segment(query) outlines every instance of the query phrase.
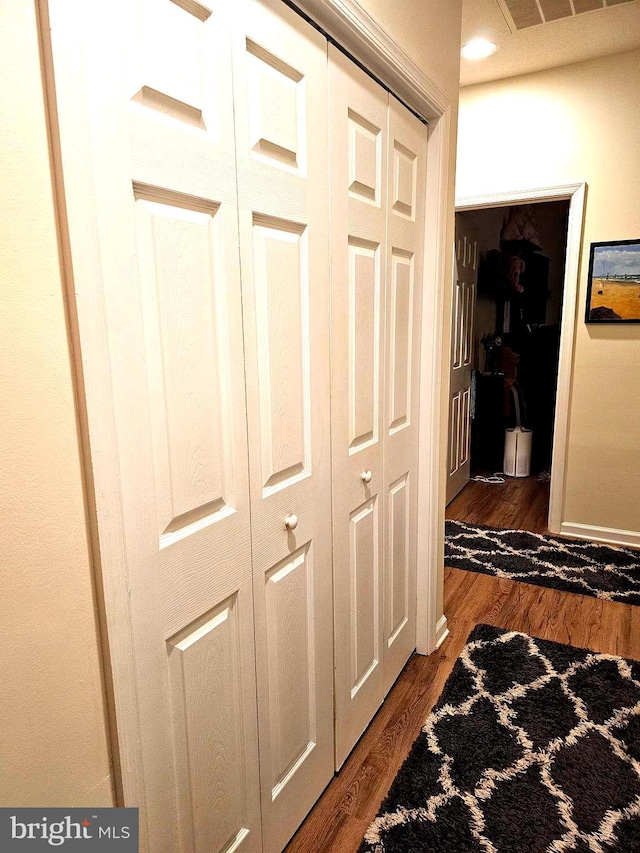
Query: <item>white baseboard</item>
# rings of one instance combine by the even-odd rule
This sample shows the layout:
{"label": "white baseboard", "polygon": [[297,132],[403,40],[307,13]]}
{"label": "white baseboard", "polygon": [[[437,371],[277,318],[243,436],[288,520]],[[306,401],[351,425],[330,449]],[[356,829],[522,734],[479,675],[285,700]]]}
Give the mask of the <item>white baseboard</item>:
{"label": "white baseboard", "polygon": [[625,546],[640,547],[640,532],[601,527],[587,525],[576,523],[562,522],[560,529],[560,534],[571,537],[587,540]]}
{"label": "white baseboard", "polygon": [[447,619],[445,615],[443,615],[438,622],[436,626],[435,651],[439,648],[449,635],[449,630],[447,624]]}

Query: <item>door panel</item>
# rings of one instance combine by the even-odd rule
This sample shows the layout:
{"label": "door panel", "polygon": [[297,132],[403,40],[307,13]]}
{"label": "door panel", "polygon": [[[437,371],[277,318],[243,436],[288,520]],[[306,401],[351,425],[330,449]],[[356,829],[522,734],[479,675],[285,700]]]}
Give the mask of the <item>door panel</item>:
{"label": "door panel", "polygon": [[414,256],[410,253],[395,249],[391,256],[390,309],[391,313],[390,324],[391,339],[389,345],[390,364],[389,369],[389,398],[390,410],[389,429],[392,433],[410,424],[414,317]]}
{"label": "door panel", "polygon": [[292,554],[265,573],[265,615],[267,630],[266,654],[268,666],[269,708],[271,756],[271,795],[274,800],[316,746],[317,738],[314,709],[315,703],[315,684],[309,662],[315,658],[315,638],[313,630],[313,555],[310,547],[306,546]]}
{"label": "door panel", "polygon": [[349,349],[348,358],[349,382],[349,451],[354,452],[379,441],[380,329],[380,306],[381,284],[378,246],[353,238],[348,239],[348,324]]}
{"label": "door panel", "polygon": [[147,335],[149,359],[155,366],[157,416],[153,421],[157,429],[154,441],[157,451],[154,456],[157,463],[156,479],[160,483],[159,500],[165,502],[159,519],[161,544],[166,547],[172,534],[178,534],[225,508],[224,457],[229,449],[222,423],[223,412],[220,382],[222,365],[228,366],[228,354],[218,343],[216,324],[225,296],[216,292],[220,286],[218,247],[220,243],[217,209],[207,211],[204,207],[186,206],[186,197],[170,194],[164,202],[152,201],[142,191],[134,189],[138,219],[138,246],[141,282],[146,297],[143,307]]}
{"label": "door panel", "polygon": [[[348,177],[347,182],[350,196],[362,201],[367,201],[379,207],[383,196],[383,173],[382,169],[385,139],[382,133],[383,129],[370,121],[351,108],[347,108],[348,147],[347,156]],[[343,71],[349,73],[347,69],[348,63],[342,63]],[[360,78],[361,85],[366,87],[366,83]],[[351,69],[351,73],[355,75],[355,69]],[[372,95],[374,89],[369,87]]]}
{"label": "door panel", "polygon": [[464,215],[456,213],[455,251],[455,276],[452,304],[451,356],[448,472],[447,489],[447,504],[451,501],[468,482],[470,475],[470,420],[471,374],[473,354],[473,341],[478,263],[478,229]]}
{"label": "door panel", "polygon": [[388,609],[388,623],[389,641],[392,646],[411,618],[410,607],[411,597],[410,593],[411,577],[410,555],[411,545],[409,524],[410,520],[410,479],[407,473],[389,488],[389,554],[390,560],[389,569],[390,575]]}
{"label": "door panel", "polygon": [[308,356],[309,323],[308,318],[309,283],[305,260],[307,236],[296,224],[253,217],[253,248],[260,417],[262,445],[261,452],[262,470],[261,474],[262,494],[265,498],[271,490],[285,488],[308,471],[309,447],[309,410],[310,382]]}
{"label": "door panel", "polygon": [[244,329],[246,357],[254,587],[263,829],[265,851],[280,851],[331,778],[333,768],[332,611],[329,408],[330,402],[328,207],[326,40],[278,0],[245,0],[234,6],[237,21],[234,36],[234,81]]}
{"label": "door panel", "polygon": [[389,101],[389,168],[387,222],[387,246],[384,425],[384,514],[383,537],[384,595],[384,693],[388,692],[415,647],[416,628],[415,615],[416,558],[418,437],[421,306],[423,263],[424,202],[426,179],[427,128],[391,95]]}
{"label": "door panel", "polygon": [[339,768],[383,700],[382,645],[382,556],[383,414],[385,282],[386,273],[387,93],[331,45],[329,52],[332,244],[331,304],[332,388],[333,548],[335,643],[337,651],[335,666],[336,711],[335,716],[336,764]]}
{"label": "door panel", "polygon": [[246,425],[229,25],[225,3],[172,3],[166,0],[115,0],[102,9],[98,27],[90,4],[53,0],[49,4],[66,213],[90,436],[101,566],[107,601],[126,600],[126,606],[109,625],[109,641],[121,675],[128,660],[127,676],[114,682],[125,804],[141,808],[141,850],[159,853],[261,850]]}
{"label": "door panel", "polygon": [[180,823],[182,849],[198,851],[240,849],[248,836],[247,805],[244,770],[247,761],[243,732],[244,704],[255,701],[253,692],[243,696],[243,661],[241,637],[253,629],[251,585],[245,584],[240,591],[222,602],[209,613],[168,642],[173,715],[175,732],[178,791],[183,819]]}
{"label": "door panel", "polygon": [[[226,111],[228,97],[215,82],[225,80],[228,70],[217,61],[219,32],[227,29],[226,16],[216,3],[203,5],[197,2],[180,4],[155,0],[138,0],[132,6],[127,32],[121,34],[121,41],[127,41],[124,70],[128,96],[132,101],[157,115],[176,122],[188,124],[203,130],[210,138],[221,142],[221,135],[229,131],[228,123],[225,129],[221,114]],[[167,56],[171,56],[172,61],[167,63]]]}
{"label": "door panel", "polygon": [[353,698],[367,681],[372,671],[378,664],[381,653],[378,625],[380,581],[378,545],[379,533],[378,506],[375,497],[352,513],[350,521],[350,597],[352,602],[350,631],[351,635],[351,653],[352,669],[350,681],[352,685],[351,692]]}

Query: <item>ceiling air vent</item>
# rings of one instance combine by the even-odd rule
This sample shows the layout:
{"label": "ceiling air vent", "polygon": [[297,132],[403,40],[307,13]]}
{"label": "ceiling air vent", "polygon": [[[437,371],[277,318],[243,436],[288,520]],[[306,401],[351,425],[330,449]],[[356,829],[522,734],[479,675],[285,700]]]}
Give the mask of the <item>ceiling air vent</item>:
{"label": "ceiling air vent", "polygon": [[514,32],[545,23],[586,13],[629,2],[634,2],[634,0],[496,0],[505,16],[510,29]]}

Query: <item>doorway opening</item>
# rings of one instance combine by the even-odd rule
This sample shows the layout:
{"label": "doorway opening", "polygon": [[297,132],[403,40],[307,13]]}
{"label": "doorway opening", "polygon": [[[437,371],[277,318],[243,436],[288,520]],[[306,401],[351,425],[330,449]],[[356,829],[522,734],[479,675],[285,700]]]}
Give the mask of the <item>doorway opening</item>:
{"label": "doorway opening", "polygon": [[566,375],[560,379],[562,340],[574,331],[563,329],[564,322],[575,314],[575,287],[569,289],[573,304],[565,306],[570,257],[568,247],[573,199],[567,195],[539,201],[515,198],[513,204],[479,205],[456,213],[455,276],[452,309],[452,337],[447,486],[447,518],[495,527],[511,527],[538,532],[549,532],[550,489],[555,475],[556,495],[562,492],[564,470],[554,466],[559,386],[568,381]]}

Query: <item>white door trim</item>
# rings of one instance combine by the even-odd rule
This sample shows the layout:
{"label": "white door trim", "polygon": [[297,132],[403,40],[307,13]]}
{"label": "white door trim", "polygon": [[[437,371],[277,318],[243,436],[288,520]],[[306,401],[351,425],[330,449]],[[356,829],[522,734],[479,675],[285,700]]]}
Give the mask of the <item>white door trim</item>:
{"label": "white door trim", "polygon": [[456,212],[460,211],[547,201],[570,200],[569,212],[559,362],[551,473],[551,482],[548,527],[554,533],[560,533],[564,514],[566,467],[570,411],[576,318],[578,309],[577,298],[585,199],[587,186],[585,181],[549,187],[525,189],[467,197],[456,197]]}
{"label": "white door trim", "polygon": [[428,120],[436,120],[444,114],[450,103],[448,98],[434,82],[430,80],[375,20],[354,0],[292,0],[293,5],[314,21],[335,41],[419,115]]}
{"label": "white door trim", "polygon": [[[450,190],[449,173],[451,112],[449,107],[429,133],[425,219],[425,254],[421,352],[417,546],[417,594],[416,649],[420,654],[432,654],[448,635],[447,621],[442,612],[444,549],[443,536],[446,489],[447,403],[449,360],[449,317],[445,315],[446,281],[452,281],[453,245],[453,213],[450,208]],[[451,226],[450,240],[446,229],[449,222]],[[446,387],[444,381],[445,367],[447,378]]]}
{"label": "white door trim", "polygon": [[602,527],[562,521],[560,533],[564,536],[585,540],[591,542],[601,542],[618,546],[640,548],[640,533],[628,530]]}

